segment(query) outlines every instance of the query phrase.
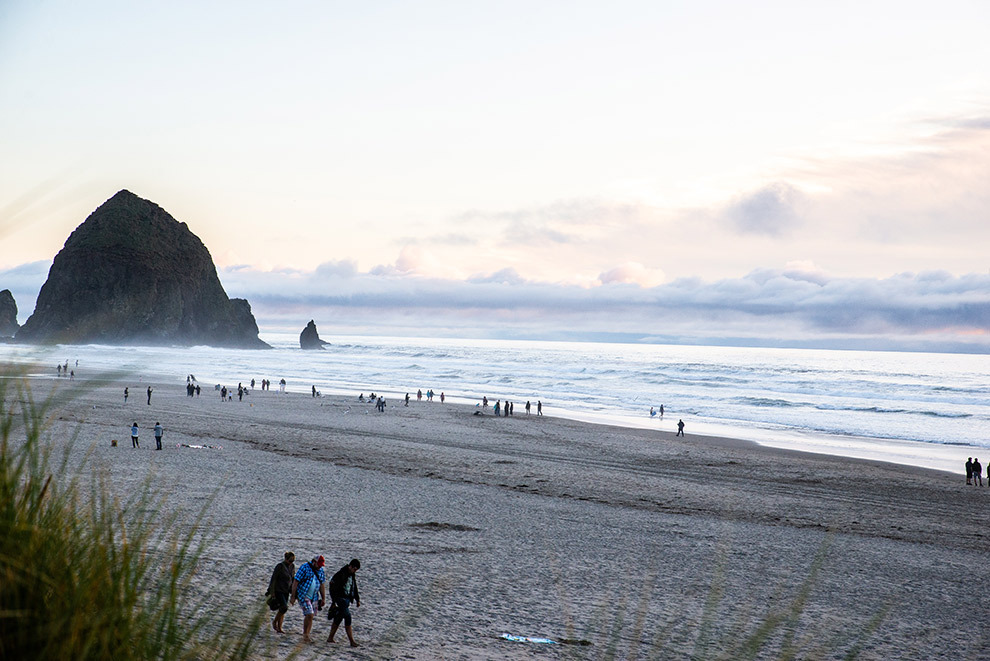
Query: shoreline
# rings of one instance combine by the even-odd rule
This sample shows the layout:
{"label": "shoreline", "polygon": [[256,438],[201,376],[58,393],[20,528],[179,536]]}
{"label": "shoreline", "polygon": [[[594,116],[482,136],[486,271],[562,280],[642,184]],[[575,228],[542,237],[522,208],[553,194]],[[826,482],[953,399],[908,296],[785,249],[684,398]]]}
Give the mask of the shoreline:
{"label": "shoreline", "polygon": [[[622,400],[595,408],[600,402],[582,408],[582,400],[559,400],[544,396],[543,401],[556,416],[592,423],[658,431],[672,430],[679,416],[685,419],[688,433],[753,441],[763,446],[918,466],[956,473],[960,471],[967,454],[990,454],[990,448],[980,445],[983,435],[965,437],[971,443],[960,445],[843,434],[841,424],[831,433],[801,429],[800,424],[816,425],[815,418],[799,418],[786,425],[777,424],[771,417],[764,425],[746,420],[724,421],[693,416],[690,411],[668,410],[668,415],[663,421],[648,416],[649,405],[633,409]],[[138,347],[131,365],[105,355],[110,346],[61,346],[59,350],[64,355],[79,355],[86,366],[114,374],[114,368],[123,365],[139,376],[151,366],[164,363],[199,374],[208,364],[220,382],[237,383],[231,374],[282,371],[283,363],[253,362],[256,356],[234,351],[228,357],[234,362],[229,365],[204,356],[202,348],[193,348],[172,356],[173,349],[158,347]],[[311,356],[313,360],[294,365],[287,374],[290,393],[308,391],[310,378],[323,392],[347,398],[368,387],[351,384],[360,373],[344,370],[344,378],[328,379],[317,376],[323,369],[332,369],[333,354]],[[405,380],[421,378],[402,369],[404,362],[384,364],[381,372],[363,372],[375,390],[382,390],[391,398],[401,398],[406,388],[401,385]],[[467,387],[466,395],[458,397],[459,388],[447,382],[451,402],[470,404],[481,400],[478,383],[465,382],[461,387]],[[281,345],[270,337],[277,351],[290,350],[293,357],[286,353],[283,360],[298,361],[299,351]],[[902,425],[893,431],[904,437],[926,433],[923,429],[906,428]],[[397,386],[389,386],[387,378],[382,385],[382,375],[398,376]],[[56,378],[47,368],[40,368],[39,378]],[[953,437],[928,433],[929,437],[942,441]],[[400,338],[400,347],[420,340]],[[30,362],[38,362],[35,356],[26,356]],[[293,388],[293,384],[304,384],[304,388]],[[360,359],[367,359],[369,355],[360,354]],[[497,386],[485,389],[499,391]]]}

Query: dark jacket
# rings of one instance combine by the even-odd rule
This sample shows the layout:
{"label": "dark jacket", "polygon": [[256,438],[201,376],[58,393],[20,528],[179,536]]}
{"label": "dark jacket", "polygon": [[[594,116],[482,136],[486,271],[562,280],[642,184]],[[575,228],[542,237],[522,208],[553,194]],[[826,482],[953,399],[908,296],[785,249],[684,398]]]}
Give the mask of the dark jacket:
{"label": "dark jacket", "polygon": [[295,574],[294,563],[289,563],[287,566],[285,562],[280,562],[275,566],[266,595],[269,594],[289,594],[291,590],[291,584]]}
{"label": "dark jacket", "polygon": [[[337,601],[344,599],[348,599],[352,601],[360,601],[357,582],[356,578],[356,574],[351,575],[348,564],[339,569],[330,580],[329,591],[332,600]],[[351,580],[351,587],[350,594],[345,593],[345,586],[349,577]]]}

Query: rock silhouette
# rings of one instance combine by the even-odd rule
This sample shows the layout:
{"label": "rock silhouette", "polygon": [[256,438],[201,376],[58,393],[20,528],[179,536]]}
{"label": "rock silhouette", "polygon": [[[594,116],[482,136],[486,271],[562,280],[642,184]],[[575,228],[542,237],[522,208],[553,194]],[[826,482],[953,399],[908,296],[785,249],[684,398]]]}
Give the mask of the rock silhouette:
{"label": "rock silhouette", "polygon": [[35,311],[15,335],[18,341],[40,343],[80,343],[202,345],[244,348],[270,348],[258,336],[258,328],[247,300],[227,298],[208,250],[195,234],[155,204],[123,189],[103,204],[73,231],[56,257],[38,297]]}
{"label": "rock silhouette", "polygon": [[17,308],[16,303],[10,290],[7,289],[0,291],[0,337],[9,337],[14,335],[17,331],[19,327],[17,321]]}
{"label": "rock silhouette", "polygon": [[321,350],[330,343],[326,342],[319,338],[316,326],[314,320],[311,319],[300,335],[300,347],[305,350]]}

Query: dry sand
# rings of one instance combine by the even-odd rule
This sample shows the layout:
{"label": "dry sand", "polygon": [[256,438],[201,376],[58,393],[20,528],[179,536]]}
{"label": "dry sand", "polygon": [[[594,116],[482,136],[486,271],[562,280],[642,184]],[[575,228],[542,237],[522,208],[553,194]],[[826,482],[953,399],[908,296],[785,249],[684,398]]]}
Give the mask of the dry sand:
{"label": "dry sand", "polygon": [[[95,459],[109,467],[115,488],[125,492],[150,471],[168,490],[168,507],[193,511],[217,490],[212,519],[230,524],[204,565],[203,588],[222,588],[234,613],[261,599],[272,568],[286,550],[294,550],[298,562],[323,553],[332,572],[353,557],[360,558],[361,609],[353,608],[358,649],[324,643],[329,626],[321,613],[301,658],[401,659],[648,658],[710,658],[794,599],[821,551],[821,567],[796,626],[797,658],[841,658],[855,648],[863,659],[990,658],[990,544],[990,488],[966,487],[963,476],[902,466],[769,449],[741,441],[592,425],[537,415],[498,418],[464,405],[391,401],[384,414],[353,399],[255,391],[241,402],[222,403],[212,388],[190,400],[182,384],[157,384],[151,406],[145,404],[145,382],[133,381],[129,403],[122,403],[123,384],[81,384],[81,394],[60,410],[52,432],[56,442],[78,432],[75,453],[94,446]],[[301,612],[294,606],[286,617],[286,636],[264,632],[265,658],[282,658],[300,643]],[[589,641],[591,645],[542,645],[504,641],[501,633]],[[165,426],[165,451],[155,453],[151,429],[157,420]],[[130,449],[130,422],[141,426],[141,450]],[[220,450],[177,448],[179,443],[220,445]],[[886,610],[885,620],[871,633],[871,619]],[[783,637],[779,631],[771,636],[773,650]]]}

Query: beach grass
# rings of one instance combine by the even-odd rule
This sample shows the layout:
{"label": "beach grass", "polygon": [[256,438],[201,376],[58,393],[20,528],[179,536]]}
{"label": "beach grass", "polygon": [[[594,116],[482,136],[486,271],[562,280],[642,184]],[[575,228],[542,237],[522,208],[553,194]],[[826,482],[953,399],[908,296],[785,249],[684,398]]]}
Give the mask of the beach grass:
{"label": "beach grass", "polygon": [[247,659],[253,656],[266,615],[260,599],[240,611],[241,626],[227,627],[212,605],[216,596],[193,589],[198,563],[217,535],[217,528],[207,521],[208,502],[192,517],[165,510],[163,492],[154,487],[150,477],[124,499],[111,492],[108,471],[95,465],[90,453],[80,465],[70,465],[68,449],[75,439],[58,439],[59,451],[45,432],[62,398],[72,396],[71,388],[53,392],[41,401],[35,401],[21,367],[0,366],[0,479],[0,659]]}

